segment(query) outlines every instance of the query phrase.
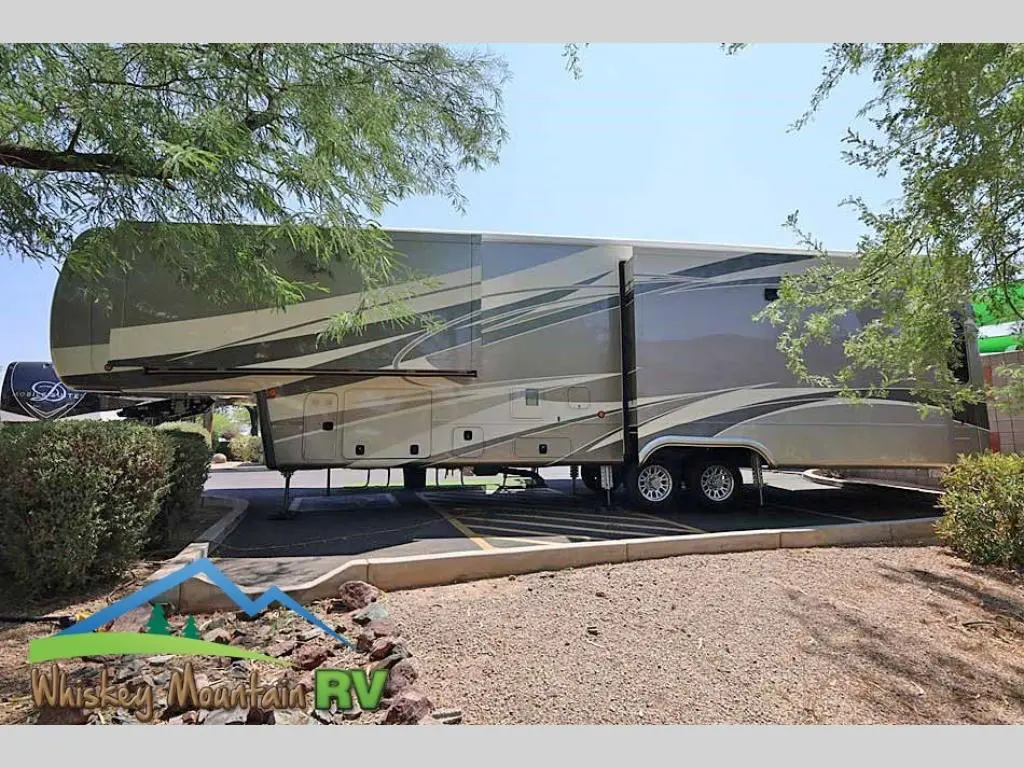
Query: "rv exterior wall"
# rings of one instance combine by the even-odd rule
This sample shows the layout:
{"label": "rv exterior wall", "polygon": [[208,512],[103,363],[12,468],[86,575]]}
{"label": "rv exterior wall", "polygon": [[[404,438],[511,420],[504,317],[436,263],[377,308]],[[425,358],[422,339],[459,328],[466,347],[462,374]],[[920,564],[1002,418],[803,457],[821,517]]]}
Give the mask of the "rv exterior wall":
{"label": "rv exterior wall", "polygon": [[[330,274],[310,274],[301,255],[280,249],[281,268],[304,280],[321,280],[328,290],[286,310],[211,305],[175,285],[155,254],[139,263],[127,282],[111,281],[113,308],[108,314],[79,296],[73,277],[62,274],[53,303],[52,356],[63,381],[77,389],[149,395],[258,394],[270,465],[280,468],[320,467],[611,464],[623,462],[622,359],[618,262],[627,260],[634,278],[636,423],[641,458],[670,447],[746,446],[775,466],[942,466],[964,447],[988,444],[983,429],[937,416],[922,419],[905,392],[894,392],[888,400],[851,405],[829,390],[807,387],[793,377],[776,347],[776,330],[751,318],[769,301],[782,276],[814,264],[810,253],[781,250],[451,233],[396,232],[393,239],[413,270],[431,280],[411,283],[411,308],[431,317],[429,328],[376,323],[338,345],[320,337],[329,317],[358,305],[361,288],[354,275],[339,267]],[[811,353],[811,368],[826,372],[842,362],[840,341]]]}

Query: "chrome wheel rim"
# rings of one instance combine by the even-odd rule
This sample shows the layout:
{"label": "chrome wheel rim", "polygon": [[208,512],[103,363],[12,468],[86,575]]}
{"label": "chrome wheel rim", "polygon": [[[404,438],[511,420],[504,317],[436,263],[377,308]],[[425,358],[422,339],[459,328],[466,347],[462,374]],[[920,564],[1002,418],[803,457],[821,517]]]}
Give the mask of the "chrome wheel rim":
{"label": "chrome wheel rim", "polygon": [[700,485],[702,493],[709,499],[716,502],[721,502],[727,500],[735,490],[735,479],[729,469],[721,465],[713,465],[706,468],[700,477]]}
{"label": "chrome wheel rim", "polygon": [[673,480],[671,473],[665,467],[655,464],[643,468],[639,474],[637,481],[639,493],[644,500],[651,503],[659,503],[665,501],[672,492]]}

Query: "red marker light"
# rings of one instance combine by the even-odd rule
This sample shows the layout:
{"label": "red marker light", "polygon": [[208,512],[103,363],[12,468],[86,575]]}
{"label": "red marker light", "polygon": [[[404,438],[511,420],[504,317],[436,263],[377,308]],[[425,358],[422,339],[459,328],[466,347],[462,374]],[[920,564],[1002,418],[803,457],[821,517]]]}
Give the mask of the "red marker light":
{"label": "red marker light", "polygon": [[605,411],[601,410],[597,412],[597,414],[598,418],[603,419],[604,419],[606,415]]}

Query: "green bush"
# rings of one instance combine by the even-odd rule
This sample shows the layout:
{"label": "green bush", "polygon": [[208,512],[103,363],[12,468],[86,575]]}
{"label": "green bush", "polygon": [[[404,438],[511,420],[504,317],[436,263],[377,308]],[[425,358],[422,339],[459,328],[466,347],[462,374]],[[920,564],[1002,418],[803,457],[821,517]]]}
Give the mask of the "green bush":
{"label": "green bush", "polygon": [[192,422],[165,422],[156,428],[163,431],[168,431],[181,432],[200,435],[204,440],[208,450],[213,446],[211,433],[206,430],[202,425]]}
{"label": "green bush", "polygon": [[169,442],[151,428],[120,422],[85,420],[11,425],[0,431],[0,573],[6,589],[29,596],[65,591],[81,587],[93,580],[120,573],[136,560],[166,491],[174,454]]}
{"label": "green bush", "polygon": [[191,517],[199,505],[204,486],[209,474],[211,454],[201,435],[190,431],[164,430],[160,435],[173,454],[169,472],[169,487],[162,499],[159,512],[151,523],[147,537],[147,544],[150,548],[163,546],[178,529],[180,525]]}
{"label": "green bush", "polygon": [[235,437],[230,441],[229,450],[230,457],[236,461],[259,463],[264,462],[262,440],[259,436],[240,435]]}
{"label": "green bush", "polygon": [[990,453],[963,457],[943,477],[944,494],[940,503],[946,512],[937,525],[938,535],[955,553],[974,564],[996,564],[1006,566],[1024,566],[1024,457],[1013,454]]}

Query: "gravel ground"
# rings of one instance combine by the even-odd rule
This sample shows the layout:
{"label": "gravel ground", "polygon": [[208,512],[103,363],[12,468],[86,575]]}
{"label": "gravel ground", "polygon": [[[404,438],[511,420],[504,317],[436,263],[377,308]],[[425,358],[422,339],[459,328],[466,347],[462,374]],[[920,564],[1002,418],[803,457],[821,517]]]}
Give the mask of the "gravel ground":
{"label": "gravel ground", "polygon": [[973,568],[936,547],[879,548],[793,550],[686,557],[516,577],[390,594],[387,604],[413,644],[423,687],[436,705],[462,707],[466,723],[1024,723],[1024,577],[1019,573]]}

